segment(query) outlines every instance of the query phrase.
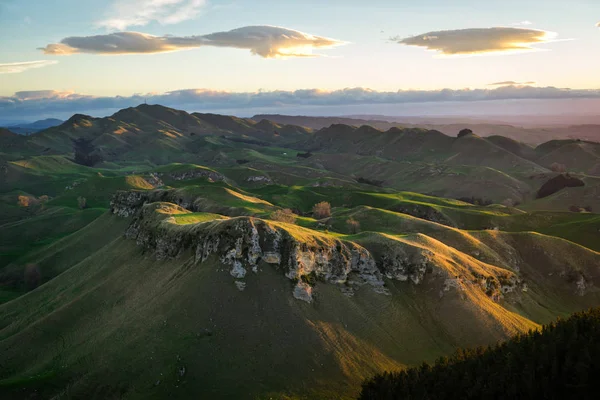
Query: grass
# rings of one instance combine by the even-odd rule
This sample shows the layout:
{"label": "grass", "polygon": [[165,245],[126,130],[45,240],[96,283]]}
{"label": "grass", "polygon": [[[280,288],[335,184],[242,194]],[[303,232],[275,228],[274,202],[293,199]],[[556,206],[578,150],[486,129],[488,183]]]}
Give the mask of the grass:
{"label": "grass", "polygon": [[191,213],[185,214],[174,215],[175,222],[180,225],[183,225],[200,223],[226,218],[223,216],[218,214],[204,213]]}
{"label": "grass", "polygon": [[64,237],[85,227],[101,215],[105,211],[101,209],[92,209],[80,210],[64,207],[53,207],[49,206],[39,212],[28,217],[15,222],[8,223],[0,226],[0,272],[3,267],[36,250],[47,246]]}

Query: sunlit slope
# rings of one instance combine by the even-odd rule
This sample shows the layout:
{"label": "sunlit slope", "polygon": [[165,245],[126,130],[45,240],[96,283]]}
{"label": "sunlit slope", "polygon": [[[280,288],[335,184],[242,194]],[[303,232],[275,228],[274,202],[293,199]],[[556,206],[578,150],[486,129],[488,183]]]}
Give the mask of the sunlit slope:
{"label": "sunlit slope", "polygon": [[[377,372],[420,363],[451,352],[455,347],[486,344],[538,326],[540,322],[598,301],[597,282],[600,255],[568,241],[531,233],[513,234],[492,231],[468,232],[406,215],[406,229],[427,232],[406,234],[366,232],[352,236],[340,236],[286,224],[245,217],[231,218],[190,211],[167,202],[143,205],[143,212],[127,218],[106,214],[81,231],[30,258],[43,266],[57,266],[55,278],[22,297],[0,306],[0,355],[4,369],[0,376],[0,394],[38,391],[48,397],[67,389],[69,396],[143,398],[183,397],[240,398],[299,396],[306,398],[349,398],[356,396],[361,380]],[[350,297],[347,283],[332,283],[328,268],[335,268],[341,258],[329,257],[330,263],[318,268],[293,266],[286,260],[296,251],[301,262],[340,251],[344,255],[367,250],[385,283],[383,292],[370,284],[354,286]],[[245,203],[270,208],[269,203],[218,185],[216,189]],[[313,299],[311,303],[295,298],[295,287],[311,276]],[[240,260],[247,271],[241,279],[231,260]],[[131,203],[113,205],[113,211],[124,213]],[[281,253],[279,265],[273,263],[272,250]],[[256,259],[256,273],[245,264]],[[290,279],[293,270],[301,279]],[[258,254],[253,242],[263,249]],[[200,208],[204,203],[191,202]]]}

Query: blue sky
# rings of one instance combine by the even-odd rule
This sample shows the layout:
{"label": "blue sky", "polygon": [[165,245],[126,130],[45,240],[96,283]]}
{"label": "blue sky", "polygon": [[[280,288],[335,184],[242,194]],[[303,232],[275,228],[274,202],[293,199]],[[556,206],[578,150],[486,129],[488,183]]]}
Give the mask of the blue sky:
{"label": "blue sky", "polygon": [[[18,92],[48,91],[98,97],[131,96],[135,94],[154,94],[193,89],[249,93],[280,90],[317,89],[328,91],[359,87],[385,92],[404,90],[438,91],[442,89],[489,88],[491,83],[510,81],[528,86],[585,89],[600,89],[600,30],[595,26],[600,20],[600,2],[592,0],[532,0],[526,1],[420,0],[325,1],[167,0],[57,0],[44,2],[37,0],[0,0],[0,94],[6,102]],[[45,54],[40,49],[73,36],[86,38],[92,47],[117,32],[141,32],[165,40],[164,35],[180,38],[203,36],[196,47],[179,51],[144,54],[106,55],[69,45],[70,55]],[[314,47],[310,53],[324,55],[320,57],[275,57],[252,54],[253,49],[265,47],[258,42],[243,48],[254,33],[243,31],[209,42],[204,36],[249,26],[275,26],[337,41],[334,46]],[[539,50],[515,53],[499,51],[493,46],[473,56],[466,54],[444,56],[419,44],[446,43],[452,52],[457,49],[452,40],[491,40],[491,27],[502,27],[511,30],[543,30],[558,35],[527,45]],[[154,2],[163,3],[155,14],[144,13]],[[446,31],[461,32],[462,37],[444,36]],[[269,51],[288,51],[279,47],[266,46]],[[412,42],[398,43],[407,38],[415,38]],[[138,23],[126,25],[133,17]],[[25,63],[34,61],[43,62],[35,65]],[[419,36],[435,31],[436,35]]]}

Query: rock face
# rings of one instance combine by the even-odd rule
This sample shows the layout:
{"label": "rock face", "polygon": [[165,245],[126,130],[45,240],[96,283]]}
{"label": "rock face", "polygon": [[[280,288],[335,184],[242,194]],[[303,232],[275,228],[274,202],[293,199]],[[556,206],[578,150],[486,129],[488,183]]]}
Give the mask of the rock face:
{"label": "rock face", "polygon": [[384,254],[381,258],[381,268],[386,277],[402,281],[406,281],[410,279],[414,284],[421,284],[427,271],[432,269],[431,260],[433,253],[425,249],[411,252],[403,251],[398,251],[393,254]]}
{"label": "rock face", "polygon": [[206,211],[193,202],[197,199],[188,195],[176,189],[159,189],[150,191],[139,191],[135,190],[129,191],[117,191],[113,197],[110,204],[110,209],[112,213],[123,217],[129,217],[134,215],[139,212],[144,205],[159,202],[173,203],[187,210],[194,212]]}
{"label": "rock face", "polygon": [[266,176],[252,176],[247,179],[247,182],[257,183],[268,184],[272,184],[273,182],[274,181],[270,178]]}
{"label": "rock face", "polygon": [[149,200],[149,196],[147,192],[135,191],[118,191],[113,197],[111,201],[111,213],[115,214],[121,217],[129,217],[137,213],[145,202]]}
{"label": "rock face", "polygon": [[[196,263],[202,263],[210,257],[217,257],[240,290],[246,287],[245,278],[250,274],[260,273],[260,263],[273,265],[295,284],[292,293],[296,299],[311,302],[315,293],[313,285],[318,281],[338,285],[345,295],[353,296],[357,288],[366,286],[378,293],[389,294],[383,278],[420,285],[427,279],[440,282],[440,296],[451,289],[461,291],[478,288],[495,301],[500,301],[505,294],[516,292],[523,284],[513,272],[496,270],[479,274],[465,266],[457,269],[465,271],[452,273],[439,265],[446,263],[437,259],[436,254],[424,247],[391,241],[391,245],[376,251],[378,261],[372,253],[358,244],[314,231],[250,217],[240,217],[187,225],[176,225],[171,215],[189,212],[189,208],[194,209],[194,199],[183,199],[175,192],[167,190],[148,191],[117,192],[111,203],[111,212],[122,217],[134,217],[125,235],[155,255],[157,259],[168,259],[180,257],[185,253],[191,254]],[[585,283],[577,285],[580,291],[585,291]]]}
{"label": "rock face", "polygon": [[[249,217],[241,217],[193,225],[178,225],[172,224],[170,214],[164,210],[181,212],[185,210],[169,203],[151,203],[140,207],[126,233],[126,237],[135,240],[137,244],[154,253],[157,259],[177,258],[187,251],[193,252],[196,263],[200,263],[213,255],[217,256],[222,264],[227,266],[231,276],[238,280],[244,279],[248,273],[259,273],[259,261],[274,265],[282,270],[287,278],[296,283],[293,293],[296,298],[310,302],[313,294],[312,287],[303,281],[311,274],[321,281],[346,286],[344,293],[351,295],[356,288],[367,284],[380,293],[385,292],[383,277],[370,253],[358,245],[324,236],[315,236],[308,242],[296,238],[294,234],[285,229],[262,220]],[[131,216],[134,209],[133,204],[138,204],[144,200],[140,192],[134,192],[129,195],[120,194],[119,199],[125,201],[124,206],[113,201],[113,213],[122,216]]]}

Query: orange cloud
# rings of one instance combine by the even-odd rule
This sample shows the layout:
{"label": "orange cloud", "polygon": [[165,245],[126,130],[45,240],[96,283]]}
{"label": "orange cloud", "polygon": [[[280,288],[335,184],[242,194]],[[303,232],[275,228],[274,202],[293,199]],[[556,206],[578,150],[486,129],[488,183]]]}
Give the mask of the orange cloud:
{"label": "orange cloud", "polygon": [[537,50],[533,45],[546,43],[555,37],[555,33],[534,29],[510,27],[495,27],[491,28],[478,28],[429,32],[421,35],[407,38],[393,38],[397,43],[405,45],[423,47],[429,50],[433,50],[445,55],[470,55],[479,54],[520,52]]}
{"label": "orange cloud", "polygon": [[341,41],[320,36],[313,35],[286,28],[273,26],[248,26],[224,32],[219,32],[205,35],[181,37],[173,36],[157,36],[136,32],[118,32],[109,34],[83,37],[70,37],[63,39],[60,43],[50,44],[41,49],[45,54],[54,55],[68,55],[82,53],[111,55],[126,54],[147,54],[169,52],[206,46],[248,49],[253,54],[266,58],[277,58],[314,56],[312,52],[315,49],[322,49],[335,47],[346,43]]}

